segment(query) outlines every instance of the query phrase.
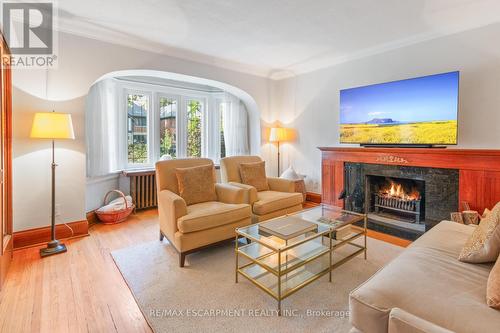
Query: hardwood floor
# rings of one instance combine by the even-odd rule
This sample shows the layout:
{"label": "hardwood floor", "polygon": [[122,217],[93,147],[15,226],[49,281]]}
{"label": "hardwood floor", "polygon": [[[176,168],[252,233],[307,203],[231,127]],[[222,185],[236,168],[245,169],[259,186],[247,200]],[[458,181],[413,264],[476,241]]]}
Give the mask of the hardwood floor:
{"label": "hardwood floor", "polygon": [[119,271],[116,267],[110,254],[114,250],[157,239],[158,233],[158,226],[156,210],[150,210],[136,215],[124,223],[112,226],[94,225],[90,230],[90,236],[66,241],[68,248],[67,253],[41,259],[38,252],[40,247],[20,250],[15,252],[6,283],[0,294],[0,332],[152,332],[149,327]]}
{"label": "hardwood floor", "polygon": [[[152,332],[149,327],[113,260],[110,254],[111,251],[141,243],[156,240],[158,236],[158,224],[156,210],[149,210],[134,215],[126,222],[115,225],[107,225],[97,224],[92,226],[89,232],[91,236],[64,241],[68,248],[67,253],[41,259],[37,247],[15,251],[14,256],[4,289],[0,292],[0,332]],[[370,236],[402,246],[407,245],[391,238],[371,234]]]}
{"label": "hardwood floor", "polygon": [[412,241],[404,239],[394,236],[386,234],[372,230],[368,230],[367,235],[369,237],[383,241],[389,243],[402,247],[408,247],[412,242]]}

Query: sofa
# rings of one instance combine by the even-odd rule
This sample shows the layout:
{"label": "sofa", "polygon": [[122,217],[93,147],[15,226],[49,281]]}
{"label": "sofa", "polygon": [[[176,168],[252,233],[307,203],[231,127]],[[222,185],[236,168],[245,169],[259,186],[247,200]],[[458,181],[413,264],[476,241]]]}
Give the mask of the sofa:
{"label": "sofa", "polygon": [[179,194],[178,182],[175,169],[209,165],[213,166],[212,160],[204,158],[189,158],[156,162],[156,178],[157,186],[160,232],[160,242],[165,236],[179,253],[179,266],[184,268],[185,256],[189,254],[219,242],[235,238],[235,229],[251,224],[251,207],[246,202],[246,190],[226,184],[215,184],[217,200],[187,205],[185,200]]}
{"label": "sofa", "polygon": [[456,332],[460,333],[481,332],[500,332],[500,311],[490,308],[486,303],[486,284],[493,264],[472,264],[461,262],[457,259],[462,248],[473,231],[475,226],[446,221],[442,221],[412,244],[395,259],[364,283],[350,293],[349,300],[351,316],[352,332],[377,333],[402,333],[433,332],[437,333]]}
{"label": "sofa", "polygon": [[239,166],[243,163],[254,163],[263,161],[257,156],[235,156],[231,157],[222,158],[220,163],[221,181],[247,190],[247,202],[252,206],[253,222],[259,222],[300,211],[303,207],[304,198],[302,193],[295,192],[295,181],[273,177],[267,177],[269,190],[263,191],[257,191],[257,189],[249,185],[243,184],[241,179]]}

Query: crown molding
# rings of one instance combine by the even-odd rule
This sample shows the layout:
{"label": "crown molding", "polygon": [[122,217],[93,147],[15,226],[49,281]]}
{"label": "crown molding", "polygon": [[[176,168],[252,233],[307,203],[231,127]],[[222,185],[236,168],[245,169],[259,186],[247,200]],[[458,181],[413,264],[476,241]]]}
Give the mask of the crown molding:
{"label": "crown molding", "polygon": [[267,67],[251,65],[211,56],[179,48],[171,47],[128,34],[98,26],[84,21],[59,18],[58,26],[57,30],[60,32],[98,41],[149,52],[164,55],[183,60],[195,62],[241,73],[264,78],[268,78],[272,69]]}
{"label": "crown molding", "polygon": [[368,48],[342,56],[326,55],[321,55],[311,58],[306,61],[297,63],[289,66],[288,68],[281,71],[272,71],[271,79],[277,80],[281,80],[335,66],[344,63],[368,57],[388,52],[402,48],[445,37],[464,32],[482,28],[499,22],[472,27],[451,28],[413,36]]}
{"label": "crown molding", "polygon": [[311,57],[306,60],[289,65],[284,68],[273,68],[246,64],[186,50],[168,46],[108,28],[96,25],[82,20],[59,18],[58,30],[62,32],[95,40],[131,48],[204,64],[263,78],[278,81],[294,77],[298,75],[305,74],[344,63],[387,52],[462,32],[479,28],[499,22],[484,22],[480,25],[456,26],[416,35],[382,44],[340,56],[333,54],[321,54]]}

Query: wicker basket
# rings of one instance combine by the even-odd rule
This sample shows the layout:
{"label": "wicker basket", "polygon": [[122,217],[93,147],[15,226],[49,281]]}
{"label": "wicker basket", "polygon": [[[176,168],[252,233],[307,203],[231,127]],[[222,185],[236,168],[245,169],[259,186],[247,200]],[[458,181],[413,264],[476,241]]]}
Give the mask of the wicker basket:
{"label": "wicker basket", "polygon": [[123,199],[125,203],[125,208],[120,210],[105,212],[100,212],[96,211],[96,214],[99,220],[104,224],[116,224],[125,221],[129,215],[133,212],[135,206],[133,203],[130,207],[128,204],[125,196],[122,191],[116,190],[111,190],[105,195],[104,200],[104,205],[108,205],[107,200],[110,194],[114,192],[119,194]]}

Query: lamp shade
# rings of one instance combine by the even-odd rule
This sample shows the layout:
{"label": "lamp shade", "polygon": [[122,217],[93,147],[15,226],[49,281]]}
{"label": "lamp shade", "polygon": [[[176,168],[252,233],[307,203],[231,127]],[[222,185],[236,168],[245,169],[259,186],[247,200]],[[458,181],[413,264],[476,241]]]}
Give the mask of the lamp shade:
{"label": "lamp shade", "polygon": [[291,140],[293,136],[293,130],[288,128],[276,127],[275,128],[271,128],[269,137],[269,141],[272,142],[283,142]]}
{"label": "lamp shade", "polygon": [[67,114],[51,112],[52,113],[36,113],[33,121],[30,138],[57,139],[75,139],[73,128],[71,115]]}

